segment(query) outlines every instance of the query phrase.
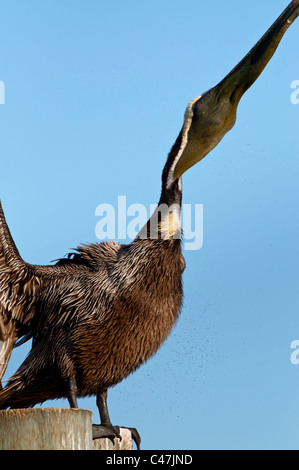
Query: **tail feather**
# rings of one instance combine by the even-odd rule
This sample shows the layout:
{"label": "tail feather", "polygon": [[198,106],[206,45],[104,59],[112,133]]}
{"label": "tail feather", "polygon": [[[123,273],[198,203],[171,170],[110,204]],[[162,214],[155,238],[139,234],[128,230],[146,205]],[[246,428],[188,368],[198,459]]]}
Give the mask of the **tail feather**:
{"label": "tail feather", "polygon": [[0,390],[0,410],[4,410],[8,408],[13,408],[18,407],[13,405],[17,405],[18,399],[18,392],[21,393],[21,389],[20,384],[16,383],[15,383],[11,385],[4,388],[4,389]]}
{"label": "tail feather", "polygon": [[41,404],[48,400],[60,398],[67,398],[67,394],[63,387],[57,392],[57,384],[54,382],[44,382],[41,377],[34,377],[30,383],[27,383],[21,380],[14,380],[13,382],[9,381],[6,387],[2,389],[0,387],[0,410],[4,410],[10,408],[14,409],[17,408],[26,408],[33,407],[37,404]]}

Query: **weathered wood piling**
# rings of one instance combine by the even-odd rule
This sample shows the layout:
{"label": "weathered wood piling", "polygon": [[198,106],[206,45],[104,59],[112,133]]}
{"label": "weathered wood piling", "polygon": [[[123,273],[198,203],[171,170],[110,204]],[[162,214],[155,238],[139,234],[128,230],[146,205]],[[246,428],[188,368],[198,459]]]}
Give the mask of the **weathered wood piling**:
{"label": "weathered wood piling", "polygon": [[100,439],[92,440],[92,411],[83,409],[57,408],[38,408],[34,409],[20,409],[0,411],[0,450],[132,450],[132,442],[131,433],[125,429],[121,429],[122,440],[114,439],[114,443],[108,439]]}

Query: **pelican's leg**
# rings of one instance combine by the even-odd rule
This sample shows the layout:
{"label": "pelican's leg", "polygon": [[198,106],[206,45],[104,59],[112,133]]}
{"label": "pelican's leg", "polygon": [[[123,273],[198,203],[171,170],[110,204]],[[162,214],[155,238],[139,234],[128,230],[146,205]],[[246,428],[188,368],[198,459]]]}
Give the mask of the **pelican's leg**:
{"label": "pelican's leg", "polygon": [[110,420],[107,404],[107,389],[97,395],[97,399],[96,401],[100,416],[101,421],[101,425],[93,425],[93,439],[101,438],[104,437],[108,438],[112,440],[116,437],[121,439],[119,426],[113,426]]}
{"label": "pelican's leg", "polygon": [[[119,426],[113,426],[110,419],[107,404],[107,389],[97,395],[97,407],[98,407],[101,420],[101,425],[93,425],[93,439],[102,438],[108,438],[112,440],[116,437],[121,439]],[[130,430],[132,437],[136,444],[138,451],[140,448],[140,444],[141,440],[140,436],[138,432],[135,428],[125,428]]]}
{"label": "pelican's leg", "polygon": [[78,408],[77,400],[76,395],[77,397],[77,388],[76,381],[75,377],[72,376],[69,380],[68,389],[68,397],[67,397],[69,402],[70,408]]}

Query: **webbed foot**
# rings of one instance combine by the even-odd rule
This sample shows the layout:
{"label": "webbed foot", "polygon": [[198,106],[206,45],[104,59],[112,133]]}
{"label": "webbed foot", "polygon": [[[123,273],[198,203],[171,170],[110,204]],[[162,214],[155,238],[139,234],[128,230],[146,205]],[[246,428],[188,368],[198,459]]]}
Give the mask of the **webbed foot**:
{"label": "webbed foot", "polygon": [[[113,426],[108,424],[102,425],[97,425],[93,424],[92,427],[92,437],[93,439],[104,438],[108,438],[113,442],[115,437],[116,437],[121,440],[122,439],[120,433],[120,427],[118,426]],[[122,428],[127,429],[131,432],[132,438],[136,445],[137,446],[137,450],[141,450],[140,449],[141,438],[136,428],[130,428],[124,427]]]}
{"label": "webbed foot", "polygon": [[113,441],[115,437],[116,437],[121,440],[120,429],[118,426],[113,426],[108,424],[104,425],[97,425],[93,424],[92,427],[92,437],[93,439],[104,438],[108,438]]}
{"label": "webbed foot", "polygon": [[137,447],[137,450],[140,450],[141,439],[140,435],[137,430],[136,428],[125,428],[127,429],[131,432],[132,438],[135,443]]}

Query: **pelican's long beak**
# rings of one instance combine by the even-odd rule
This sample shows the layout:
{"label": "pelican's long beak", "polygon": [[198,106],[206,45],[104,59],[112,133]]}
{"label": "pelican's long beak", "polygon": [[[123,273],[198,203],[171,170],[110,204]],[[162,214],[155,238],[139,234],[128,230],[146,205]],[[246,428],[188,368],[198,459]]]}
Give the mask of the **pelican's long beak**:
{"label": "pelican's long beak", "polygon": [[273,55],[286,31],[299,15],[299,0],[293,0],[281,15],[266,33],[244,58],[219,84],[190,103],[186,111],[184,125],[182,131],[182,140],[181,146],[174,170],[174,177],[178,178],[188,169],[202,159],[221,141],[224,136],[235,125],[237,108],[240,100],[243,95],[258,78]]}

